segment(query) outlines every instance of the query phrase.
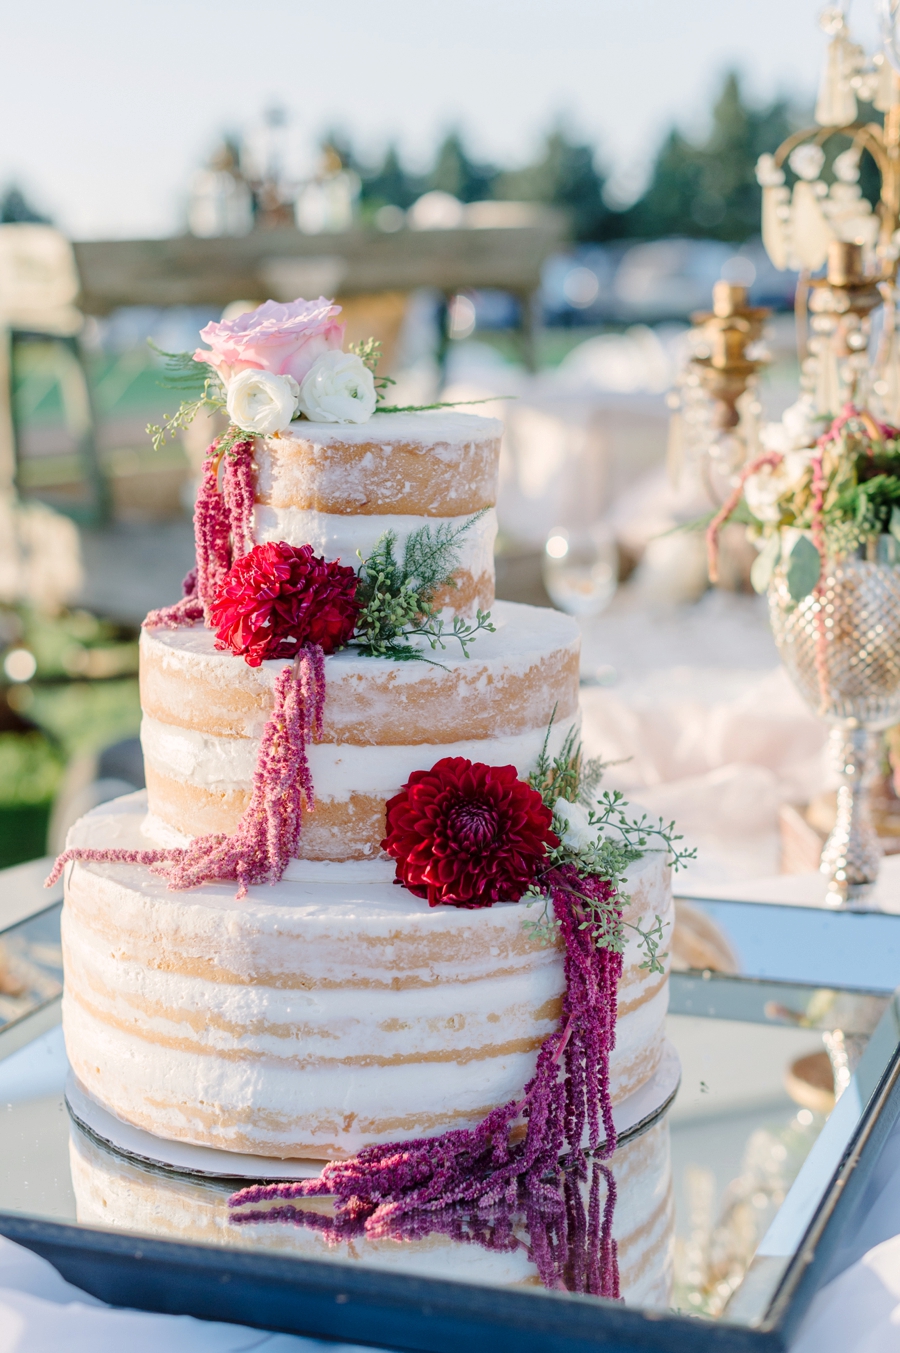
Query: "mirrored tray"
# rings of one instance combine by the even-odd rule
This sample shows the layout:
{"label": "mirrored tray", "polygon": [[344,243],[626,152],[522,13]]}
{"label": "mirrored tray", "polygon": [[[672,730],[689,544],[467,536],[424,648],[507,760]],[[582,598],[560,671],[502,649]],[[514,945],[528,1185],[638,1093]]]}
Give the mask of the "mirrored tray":
{"label": "mirrored tray", "polygon": [[[245,1181],[168,1169],[111,1145],[95,1125],[75,1122],[64,1101],[67,1067],[59,1022],[58,903],[5,929],[0,940],[0,1232],[46,1256],[70,1280],[108,1301],[400,1349],[457,1350],[463,1341],[494,1349],[640,1348],[673,1350],[784,1348],[816,1288],[827,1277],[838,1239],[900,1108],[900,1002],[894,992],[900,966],[900,917],[872,918],[890,930],[874,938],[860,919],[812,909],[695,898],[680,909],[704,967],[673,973],[668,1034],[683,1067],[680,1089],[668,1110],[639,1122],[608,1163],[617,1195],[611,1209],[604,1178],[595,1245],[617,1248],[622,1302],[543,1287],[532,1255],[541,1220],[526,1209],[489,1218],[456,1217],[376,1240],[335,1227],[327,1199],[305,1205],[301,1213],[229,1208],[229,1198]],[[578,1251],[590,1223],[585,1209],[574,1221],[560,1288],[578,1288]]]}

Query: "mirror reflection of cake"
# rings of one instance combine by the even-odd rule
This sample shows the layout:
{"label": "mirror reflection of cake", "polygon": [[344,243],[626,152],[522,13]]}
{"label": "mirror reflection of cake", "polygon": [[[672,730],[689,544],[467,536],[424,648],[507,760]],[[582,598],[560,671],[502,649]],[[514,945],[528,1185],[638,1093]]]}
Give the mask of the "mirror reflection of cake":
{"label": "mirror reflection of cake", "polygon": [[[186,1242],[281,1252],[311,1259],[333,1259],[413,1274],[495,1286],[539,1285],[538,1273],[528,1254],[528,1233],[521,1224],[515,1227],[520,1243],[512,1252],[489,1249],[478,1243],[462,1244],[439,1232],[408,1240],[357,1236],[344,1240],[291,1221],[255,1221],[248,1225],[235,1224],[229,1202],[234,1184],[167,1172],[143,1165],[105,1147],[73,1124],[70,1139],[70,1163],[79,1223]],[[617,1244],[621,1295],[629,1305],[666,1308],[671,1292],[674,1233],[674,1213],[668,1120],[664,1117],[619,1148],[607,1162],[616,1181],[617,1193],[611,1232]],[[303,1206],[320,1217],[330,1213],[328,1199],[308,1199]]]}

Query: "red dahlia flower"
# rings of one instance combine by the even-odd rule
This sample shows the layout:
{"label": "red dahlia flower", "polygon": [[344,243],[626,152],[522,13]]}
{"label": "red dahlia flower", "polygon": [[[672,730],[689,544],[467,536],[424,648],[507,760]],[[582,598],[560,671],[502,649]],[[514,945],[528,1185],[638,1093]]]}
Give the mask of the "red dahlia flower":
{"label": "red dahlia flower", "polygon": [[496,901],[518,901],[533,880],[548,848],[560,844],[551,829],[552,815],[537,792],[518,778],[515,766],[496,767],[448,756],[435,764],[430,771],[414,771],[405,787],[386,804],[386,837],[380,845],[397,862],[396,879],[418,897],[427,898],[431,907],[443,903],[465,907],[491,906]]}
{"label": "red dahlia flower", "polygon": [[229,649],[255,667],[265,659],[294,657],[301,646],[309,643],[320,645],[326,655],[345,644],[352,636],[360,608],[356,600],[357,578],[354,569],[315,555],[310,545],[295,547],[280,541],[256,546],[232,565],[211,608],[212,624],[217,633],[217,649]]}

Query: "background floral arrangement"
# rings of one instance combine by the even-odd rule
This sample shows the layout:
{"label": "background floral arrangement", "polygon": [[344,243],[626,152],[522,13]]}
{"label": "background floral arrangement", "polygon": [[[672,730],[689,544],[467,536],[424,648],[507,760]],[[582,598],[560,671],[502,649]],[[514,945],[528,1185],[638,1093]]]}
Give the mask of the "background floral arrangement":
{"label": "background floral arrangement", "polygon": [[779,563],[784,567],[791,598],[797,602],[816,588],[825,558],[843,555],[886,535],[900,543],[900,431],[874,419],[870,413],[848,404],[830,426],[815,415],[812,397],[806,395],[786,412],[781,423],[768,426],[761,435],[764,451],[746,466],[734,491],[707,528],[711,579],[716,582],[718,531],[731,518],[745,521],[759,552],[750,575],[757,592],[765,592]]}

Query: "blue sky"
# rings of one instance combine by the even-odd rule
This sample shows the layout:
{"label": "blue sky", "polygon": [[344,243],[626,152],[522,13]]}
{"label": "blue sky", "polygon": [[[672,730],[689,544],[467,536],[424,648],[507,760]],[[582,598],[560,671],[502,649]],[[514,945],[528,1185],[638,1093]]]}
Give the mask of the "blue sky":
{"label": "blue sky", "polygon": [[[477,155],[512,162],[527,160],[548,122],[559,116],[599,145],[602,157],[623,183],[638,183],[659,138],[672,119],[697,129],[725,66],[739,65],[757,97],[787,92],[809,99],[814,91],[825,42],[816,22],[822,0],[315,0],[21,0],[4,6],[0,75],[0,185],[15,178],[66,229],[79,238],[167,234],[181,225],[188,180],[224,128],[258,130],[263,108],[278,102],[290,111],[289,161],[299,175],[308,167],[317,134],[330,125],[346,126],[360,146],[375,152],[395,137],[412,162],[422,162],[446,127],[460,125]],[[857,0],[850,15],[862,38],[871,40],[870,6]]]}

